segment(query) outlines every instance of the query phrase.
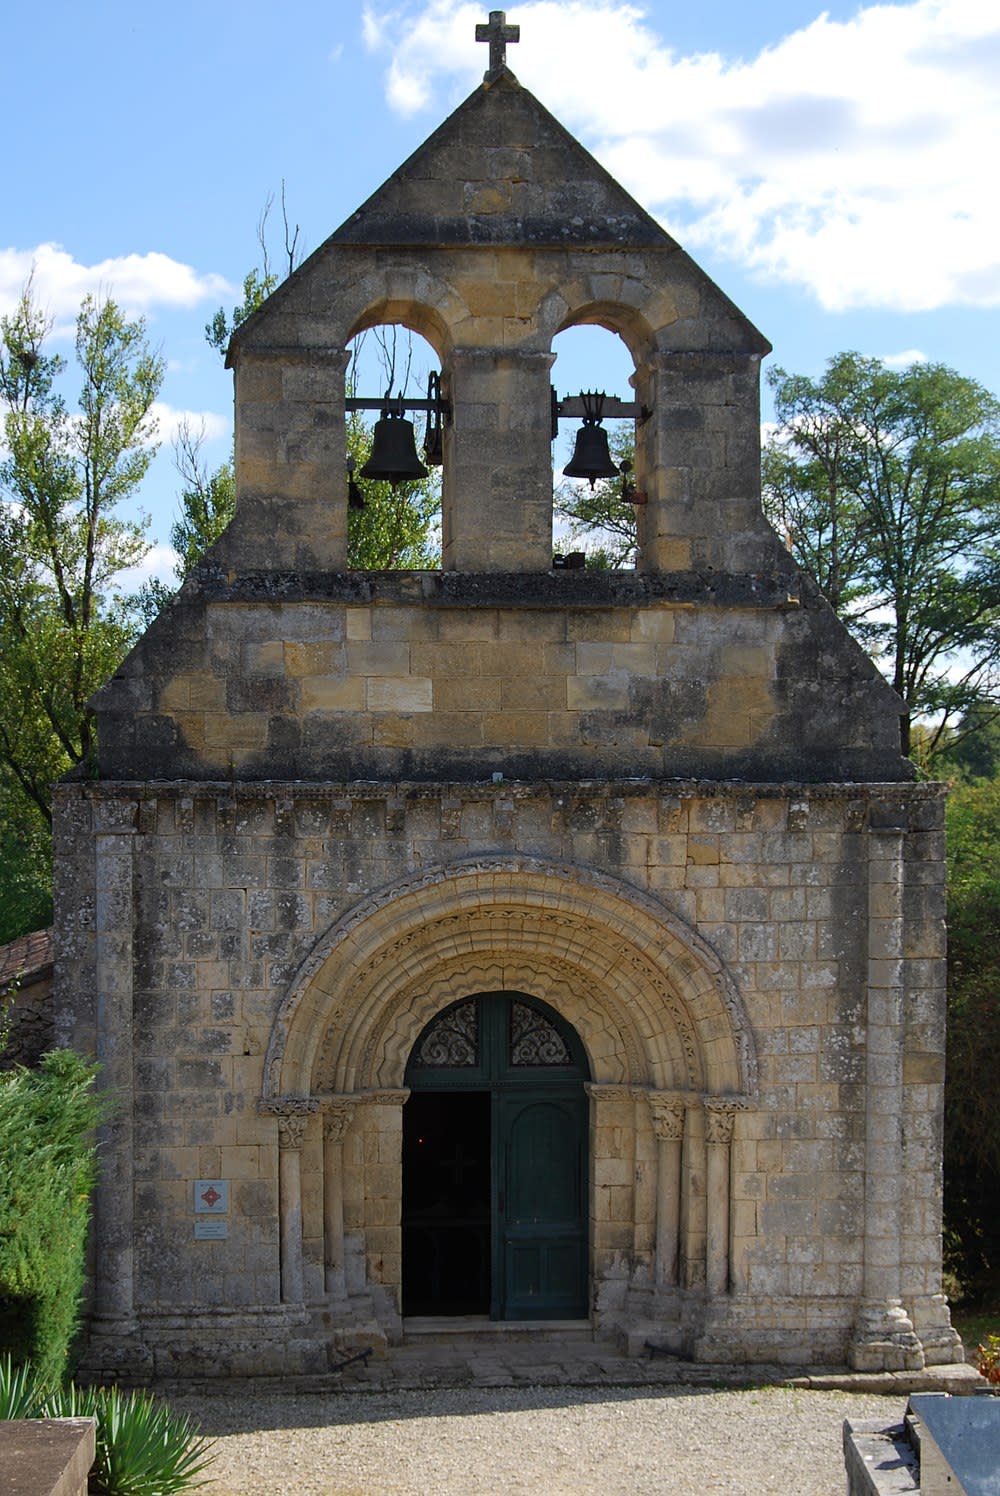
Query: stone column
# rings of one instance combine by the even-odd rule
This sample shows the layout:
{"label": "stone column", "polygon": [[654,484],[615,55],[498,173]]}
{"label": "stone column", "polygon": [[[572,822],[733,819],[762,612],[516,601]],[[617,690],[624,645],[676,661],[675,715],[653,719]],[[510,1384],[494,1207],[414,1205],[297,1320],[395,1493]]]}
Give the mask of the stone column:
{"label": "stone column", "polygon": [[637,368],[633,381],[638,402],[652,413],[637,426],[636,486],[649,500],[637,510],[639,533],[639,571],[698,570],[708,568],[738,571],[755,570],[773,550],[773,540],[760,512],[759,354],[753,352],[695,350],[654,353]]}
{"label": "stone column", "polygon": [[282,1098],[269,1101],[262,1109],[277,1118],[279,1154],[278,1162],[280,1268],[281,1298],[284,1303],[302,1303],[304,1294],[301,1165],[301,1150],[309,1117],[318,1110],[319,1101],[305,1098]]}
{"label": "stone column", "polygon": [[100,1065],[100,1083],[115,1100],[111,1116],[100,1128],[99,1172],[94,1201],[96,1254],[95,1259],[94,1308],[97,1333],[112,1333],[112,1327],[99,1324],[103,1320],[117,1322],[119,1334],[130,1324],[134,1312],[133,1013],[134,839],[137,804],[131,800],[95,801],[95,866],[96,994],[96,1057]]}
{"label": "stone column", "polygon": [[730,1185],[731,1151],[736,1108],[727,1098],[705,1098],[707,1227],[706,1236],[706,1287],[709,1297],[721,1296],[729,1292],[730,1236]]}
{"label": "stone column", "polygon": [[349,356],[345,350],[293,347],[254,347],[251,339],[237,354],[235,386],[235,452],[236,508],[234,520],[213,551],[213,559],[226,566],[304,571],[340,571],[346,568],[347,494],[344,376]]}
{"label": "stone column", "polygon": [[864,1256],[862,1296],[855,1333],[849,1349],[849,1362],[858,1370],[913,1370],[924,1366],[923,1350],[901,1302],[901,1235],[902,1169],[904,949],[905,811],[889,810],[873,805],[868,840],[868,952],[867,975]]}
{"label": "stone column", "polygon": [[355,1103],[353,1098],[337,1097],[326,1104],[324,1111],[324,1151],[323,1174],[325,1265],[325,1285],[327,1293],[336,1300],[346,1298],[343,1174],[343,1139],[353,1118]]}
{"label": "stone column", "polygon": [[555,356],[545,353],[496,348],[455,350],[445,361],[441,376],[454,413],[444,432],[443,569],[470,572],[546,572],[552,565],[552,477],[550,372]]}
{"label": "stone column", "polygon": [[657,1145],[656,1262],[656,1282],[658,1287],[675,1287],[679,1280],[680,1229],[682,1151],[686,1106],[683,1100],[663,1097],[652,1093],[648,1098]]}

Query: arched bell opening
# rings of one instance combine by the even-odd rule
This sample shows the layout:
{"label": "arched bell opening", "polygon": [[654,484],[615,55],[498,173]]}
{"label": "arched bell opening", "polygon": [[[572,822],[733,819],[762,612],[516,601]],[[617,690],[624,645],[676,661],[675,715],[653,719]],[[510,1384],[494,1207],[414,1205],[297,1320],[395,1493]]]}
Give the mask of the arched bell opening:
{"label": "arched bell opening", "polygon": [[637,414],[640,410],[634,390],[635,363],[629,342],[609,310],[594,307],[578,313],[553,339],[552,350],[555,357],[552,380],[555,547],[557,566],[633,569],[636,561],[636,510],[643,496],[636,472]]}
{"label": "arched bell opening", "polygon": [[440,363],[437,349],[413,324],[428,325],[428,319],[387,306],[384,323],[371,314],[348,344],[346,382],[346,479],[348,498],[348,568],[360,570],[431,570],[440,567],[442,474],[446,456],[445,431],[451,408],[442,391]]}
{"label": "arched bell opening", "polygon": [[579,1319],[587,1315],[589,1271],[588,1062],[578,1035],[551,1007],[522,992],[481,992],[463,998],[438,1013],[416,1037],[404,1073],[410,1096],[403,1110],[402,1165],[402,1311],[405,1316],[487,1315],[494,1320]]}

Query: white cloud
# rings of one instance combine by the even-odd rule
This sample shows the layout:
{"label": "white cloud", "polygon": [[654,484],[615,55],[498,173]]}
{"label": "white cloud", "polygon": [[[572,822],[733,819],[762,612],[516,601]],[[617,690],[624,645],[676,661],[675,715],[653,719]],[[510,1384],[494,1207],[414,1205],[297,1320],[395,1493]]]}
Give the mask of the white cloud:
{"label": "white cloud", "polygon": [[161,401],[154,401],[151,413],[157,424],[155,440],[160,443],[172,443],[184,428],[196,436],[200,434],[205,442],[232,437],[232,420],[210,411],[202,412],[179,409]]}
{"label": "white cloud", "polygon": [[188,308],[205,300],[230,294],[233,289],[223,277],[212,273],[202,274],[162,253],[131,254],[109,258],[89,266],[78,263],[61,245],[47,242],[30,249],[0,248],[0,313],[14,308],[30,275],[38,304],[59,323],[74,318],[84,295],[111,295],[132,315],[160,306]]}
{"label": "white cloud", "polygon": [[179,560],[178,554],[171,546],[163,544],[154,544],[139,565],[116,574],[114,585],[117,592],[127,595],[136,592],[151,579],[156,578],[172,588],[178,585],[175,567]]}
{"label": "white cloud", "polygon": [[388,25],[395,17],[393,12],[385,12],[378,16],[367,4],[363,9],[362,16],[362,33],[364,45],[369,52],[376,52],[383,48]]}
{"label": "white cloud", "polygon": [[[822,15],[746,60],[713,53],[680,55],[653,31],[642,6],[610,0],[528,0],[517,12],[522,42],[507,53],[512,69],[691,250],[709,247],[770,279],[806,288],[828,310],[873,306],[912,311],[951,305],[1000,306],[1000,195],[991,189],[1000,152],[1000,9],[993,0],[927,0],[866,6],[845,22]],[[441,103],[434,93],[472,87],[487,59],[471,40],[481,9],[458,0],[424,0],[400,25],[398,14],[366,10],[366,39],[389,54],[386,87],[390,105],[406,115]]]}
{"label": "white cloud", "polygon": [[916,364],[924,364],[929,362],[928,355],[919,349],[909,349],[896,353],[882,356],[881,360],[888,368],[897,369],[907,369]]}

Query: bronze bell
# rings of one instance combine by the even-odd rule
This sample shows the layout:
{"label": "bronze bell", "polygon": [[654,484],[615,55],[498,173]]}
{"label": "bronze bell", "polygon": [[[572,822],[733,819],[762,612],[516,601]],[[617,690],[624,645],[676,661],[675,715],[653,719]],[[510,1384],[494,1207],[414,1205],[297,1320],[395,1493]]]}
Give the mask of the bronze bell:
{"label": "bronze bell", "polygon": [[584,405],[584,423],[577,433],[574,452],[570,462],[563,470],[563,476],[587,479],[592,489],[598,478],[613,478],[618,476],[619,470],[611,459],[607,434],[600,425],[605,398],[604,394],[581,392]]}
{"label": "bronze bell", "polygon": [[371,455],[359,474],[361,478],[379,481],[386,481],[395,486],[401,483],[426,478],[429,473],[417,456],[413,424],[388,406],[384,406],[382,415],[374,426]]}

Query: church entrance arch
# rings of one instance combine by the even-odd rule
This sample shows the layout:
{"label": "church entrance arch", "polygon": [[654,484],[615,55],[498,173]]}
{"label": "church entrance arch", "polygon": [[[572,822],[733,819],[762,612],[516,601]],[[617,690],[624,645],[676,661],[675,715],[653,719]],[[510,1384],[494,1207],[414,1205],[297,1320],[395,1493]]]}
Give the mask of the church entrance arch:
{"label": "church entrance arch", "polygon": [[547,1005],[521,992],[486,992],[464,998],[439,1013],[416,1038],[405,1072],[410,1095],[403,1114],[402,1283],[404,1315],[488,1314],[494,1320],[583,1318],[588,1305],[587,1098],[583,1087],[590,1075],[583,1047],[575,1031]]}

